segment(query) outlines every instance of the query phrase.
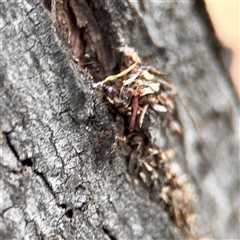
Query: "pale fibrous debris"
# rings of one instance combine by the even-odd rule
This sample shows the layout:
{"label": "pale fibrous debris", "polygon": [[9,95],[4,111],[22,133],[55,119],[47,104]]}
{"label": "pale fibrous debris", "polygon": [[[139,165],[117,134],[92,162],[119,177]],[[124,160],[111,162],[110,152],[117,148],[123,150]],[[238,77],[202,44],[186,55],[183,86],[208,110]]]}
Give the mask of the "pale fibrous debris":
{"label": "pale fibrous debris", "polygon": [[193,193],[192,185],[189,182],[189,180],[186,175],[182,174],[180,166],[176,163],[172,163],[168,166],[168,170],[166,172],[167,179],[168,179],[170,184],[165,186],[161,190],[160,195],[163,201],[171,207],[174,217],[174,222],[177,227],[181,229],[187,228],[189,232],[192,232],[192,225],[194,225],[194,218],[196,215],[194,214],[193,207],[194,202],[196,202],[195,196]]}
{"label": "pale fibrous debris", "polygon": [[175,120],[173,120],[174,104],[174,98],[177,94],[166,74],[159,71],[148,63],[148,61],[143,61],[134,49],[126,46],[120,49],[123,54],[123,58],[120,73],[106,77],[103,81],[93,84],[93,87],[97,87],[103,89],[105,98],[109,104],[110,108],[114,109],[115,113],[121,115],[125,120],[121,121],[124,126],[124,131],[117,135],[114,148],[120,155],[127,159],[128,163],[128,173],[137,175],[141,181],[149,188],[153,198],[165,204],[166,211],[168,212],[175,226],[188,236],[192,236],[192,226],[194,221],[192,219],[194,198],[188,183],[188,179],[182,173],[178,164],[170,162],[175,154],[174,148],[160,149],[154,145],[145,122],[147,117],[149,122],[158,115],[164,118],[170,133],[175,134],[182,134],[181,125]]}
{"label": "pale fibrous debris", "polygon": [[170,130],[172,133],[181,135],[182,133],[182,129],[180,125],[177,121],[172,120],[171,122],[170,120],[169,126]]}
{"label": "pale fibrous debris", "polygon": [[175,154],[175,150],[173,148],[169,148],[171,149],[168,149],[161,153],[161,159],[166,162],[167,161],[173,158]]}
{"label": "pale fibrous debris", "polygon": [[[107,96],[106,98],[109,102],[109,103],[114,105],[127,115],[131,115],[131,119],[129,127],[129,131],[132,132],[136,125],[141,128],[143,123],[145,114],[148,114],[148,109],[149,107],[159,113],[167,113],[171,114],[174,108],[174,105],[172,101],[176,93],[171,83],[167,78],[166,74],[162,73],[147,63],[141,60],[136,51],[126,46],[119,50],[123,52],[124,58],[124,65],[120,73],[106,77],[103,81],[93,84],[93,87],[103,87],[106,91]],[[138,118],[138,122],[136,122],[136,118]]]}

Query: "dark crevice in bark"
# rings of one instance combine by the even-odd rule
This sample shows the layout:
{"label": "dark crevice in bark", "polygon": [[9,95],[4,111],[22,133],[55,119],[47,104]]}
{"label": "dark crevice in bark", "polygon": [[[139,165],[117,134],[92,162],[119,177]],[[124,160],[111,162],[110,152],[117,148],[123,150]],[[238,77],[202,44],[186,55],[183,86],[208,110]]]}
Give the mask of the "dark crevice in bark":
{"label": "dark crevice in bark", "polygon": [[14,206],[11,206],[5,209],[1,210],[1,213],[0,215],[3,219],[4,217],[5,212],[6,212]]}
{"label": "dark crevice in bark", "polygon": [[117,240],[117,238],[113,236],[110,232],[106,227],[102,226],[102,229],[107,236],[112,240]]}
{"label": "dark crevice in bark", "polygon": [[65,216],[68,218],[74,218],[79,215],[83,213],[86,209],[86,206],[89,204],[87,203],[83,203],[81,207],[79,208],[72,208],[68,209],[65,213]]}
{"label": "dark crevice in bark", "polygon": [[68,205],[64,203],[62,204],[57,204],[58,207],[66,210],[64,214],[67,218],[73,218],[87,210],[87,209],[89,202],[89,201],[82,203],[81,207],[77,207],[71,208],[67,206]]}
{"label": "dark crevice in bark", "polygon": [[66,209],[67,207],[67,205],[66,204],[62,204],[58,206],[62,207],[60,208]]}
{"label": "dark crevice in bark", "polygon": [[42,173],[35,169],[34,172],[35,174],[41,178],[47,188],[48,190],[49,188],[49,190],[55,199],[55,193],[51,185],[46,178],[43,173]]}
{"label": "dark crevice in bark", "polygon": [[9,134],[11,134],[12,130],[11,132],[3,132],[4,136],[5,135],[7,143],[9,147],[18,161],[20,161],[19,155],[13,144],[12,145],[11,140]]}
{"label": "dark crevice in bark", "polygon": [[51,8],[51,0],[42,0],[42,2],[45,8],[47,8],[50,12]]}
{"label": "dark crevice in bark", "polygon": [[78,191],[84,191],[85,189],[82,185],[78,185],[75,189],[75,193]]}
{"label": "dark crevice in bark", "polygon": [[33,162],[31,158],[28,158],[22,161],[21,162],[23,166],[27,166],[31,167],[33,164]]}
{"label": "dark crevice in bark", "polygon": [[88,201],[84,203],[81,204],[83,205],[79,208],[77,209],[80,210],[82,212],[86,211],[88,207],[89,202]]}
{"label": "dark crevice in bark", "polygon": [[74,0],[60,1],[52,0],[51,2],[44,0],[43,4],[49,11],[50,9],[54,27],[58,35],[68,48],[76,65],[79,70],[86,68],[90,71],[93,76],[95,81],[101,80],[114,71],[117,71],[120,58],[117,48],[120,44],[116,33],[111,25],[112,22],[110,14],[103,8],[93,7],[95,5],[82,0]]}
{"label": "dark crevice in bark", "polygon": [[69,210],[65,212],[66,217],[68,218],[72,218],[73,216],[73,211],[74,210],[70,209]]}
{"label": "dark crevice in bark", "polygon": [[[20,158],[18,152],[15,147],[11,142],[11,137],[9,135],[14,131],[9,131],[11,132],[3,132],[4,136],[5,134],[7,144],[18,161],[22,163],[21,164],[24,166],[29,166],[30,168],[33,164],[33,162],[31,158],[27,158],[23,160],[20,160]],[[15,172],[17,173],[16,170]]]}

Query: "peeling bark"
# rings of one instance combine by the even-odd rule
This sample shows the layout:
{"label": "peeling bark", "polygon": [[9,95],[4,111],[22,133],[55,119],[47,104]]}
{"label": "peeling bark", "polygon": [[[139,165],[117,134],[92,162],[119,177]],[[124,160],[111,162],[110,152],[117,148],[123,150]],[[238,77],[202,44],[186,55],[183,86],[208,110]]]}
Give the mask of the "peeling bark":
{"label": "peeling bark", "polygon": [[[129,174],[125,161],[119,157],[114,148],[116,130],[121,130],[103,102],[101,93],[91,88],[94,80],[85,68],[80,71],[67,46],[63,44],[53,27],[50,1],[44,1],[47,8],[38,0],[6,1],[1,4],[1,17],[2,51],[0,56],[1,132],[1,232],[4,239],[182,239],[181,231],[175,228],[169,213],[163,209],[162,205],[152,199],[150,190],[144,186],[140,179]],[[179,93],[176,103],[175,117],[182,127],[182,135],[175,136],[159,134],[158,120],[149,129],[156,144],[175,149],[176,154],[172,161],[177,163],[188,177],[195,191],[198,235],[202,235],[211,232],[211,238],[239,238],[238,222],[239,210],[239,175],[237,114],[238,100],[219,56],[219,49],[213,48],[213,33],[210,24],[206,19],[204,7],[190,2],[154,2],[100,1],[73,1],[88,4],[89,9],[93,12],[102,36],[109,35],[107,46],[111,46],[110,57],[112,65],[108,65],[108,55],[101,59],[105,52],[106,46],[100,46],[97,50],[90,47],[103,70],[103,76],[116,71],[120,58],[115,48],[124,43],[136,49],[141,57],[149,59],[155,67],[167,73]],[[106,27],[103,13],[108,13],[107,19],[111,19],[111,24]],[[96,30],[88,28],[89,36],[92,40]],[[80,60],[85,50],[78,55]]]}

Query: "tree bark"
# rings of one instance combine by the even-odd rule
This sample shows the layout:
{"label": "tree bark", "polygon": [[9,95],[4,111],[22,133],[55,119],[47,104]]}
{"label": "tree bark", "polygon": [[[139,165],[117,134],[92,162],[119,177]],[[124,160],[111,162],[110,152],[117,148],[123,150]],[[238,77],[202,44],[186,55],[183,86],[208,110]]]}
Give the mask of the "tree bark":
{"label": "tree bark", "polygon": [[10,0],[1,3],[1,31],[2,35],[1,68],[1,167],[1,232],[4,239],[179,239],[183,237],[181,229],[176,227],[171,215],[156,199],[151,189],[142,183],[139,177],[128,173],[126,162],[117,152],[116,133],[123,128],[122,122],[114,119],[103,101],[101,92],[92,87],[93,82],[117,71],[121,57],[117,48],[125,43],[136,49],[142,58],[148,58],[155,67],[166,72],[177,90],[175,119],[180,123],[183,133],[179,136],[168,134],[159,136],[159,120],[149,127],[149,132],[160,149],[162,141],[165,148],[175,148],[175,155],[171,161],[181,167],[182,174],[186,175],[195,195],[196,202],[195,206],[197,235],[209,234],[214,239],[239,238],[239,173],[238,99],[220,57],[212,29],[203,5],[192,2],[174,2],[114,1],[75,1],[78,7],[82,4],[91,10],[95,20],[84,19],[89,13],[75,19],[85,42],[77,42],[82,51],[77,57],[81,59],[82,53],[90,51],[96,61],[100,70],[93,79],[87,70],[75,64],[65,36],[59,35],[63,25],[59,26],[58,14],[52,15],[53,4],[61,1],[17,1]]}

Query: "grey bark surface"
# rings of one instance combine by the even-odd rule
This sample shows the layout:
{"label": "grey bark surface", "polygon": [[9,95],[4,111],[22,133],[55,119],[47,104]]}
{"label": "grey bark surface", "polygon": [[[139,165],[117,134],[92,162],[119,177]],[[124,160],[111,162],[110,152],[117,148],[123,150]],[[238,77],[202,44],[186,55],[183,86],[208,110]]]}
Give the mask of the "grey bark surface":
{"label": "grey bark surface", "polygon": [[[125,164],[116,154],[113,147],[115,140],[114,123],[99,93],[92,88],[93,79],[84,71],[77,71],[66,48],[61,44],[54,31],[49,11],[37,0],[29,1],[12,1],[1,2],[1,33],[2,49],[0,57],[1,71],[0,93],[1,97],[1,198],[1,232],[3,239],[181,239],[180,234],[175,230],[169,217],[156,202],[151,201],[146,189],[128,174]],[[197,226],[200,234],[211,232],[214,239],[239,239],[239,164],[238,99],[221,62],[210,43],[210,29],[193,2],[145,2],[107,1],[98,1],[108,10],[117,33],[121,41],[138,50],[141,57],[148,57],[156,67],[168,73],[185,104],[176,99],[179,120],[184,131],[181,137],[168,139],[169,145],[175,148],[176,154],[173,160],[180,164],[183,172],[188,176],[194,187],[196,195]]]}

